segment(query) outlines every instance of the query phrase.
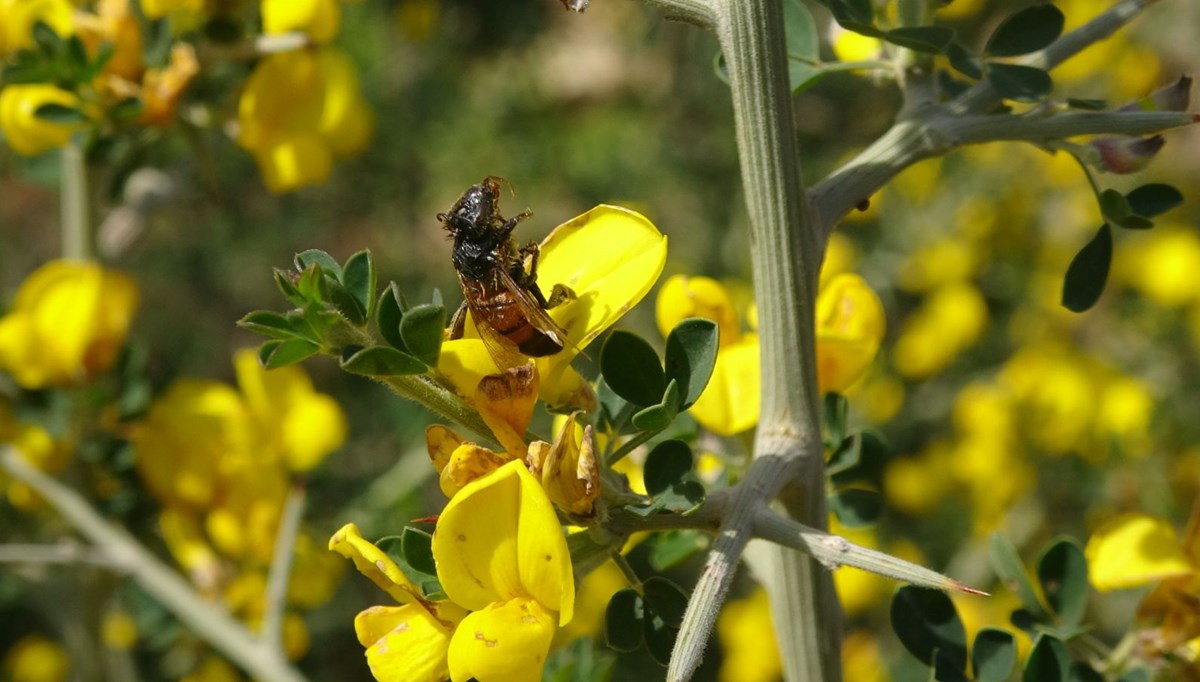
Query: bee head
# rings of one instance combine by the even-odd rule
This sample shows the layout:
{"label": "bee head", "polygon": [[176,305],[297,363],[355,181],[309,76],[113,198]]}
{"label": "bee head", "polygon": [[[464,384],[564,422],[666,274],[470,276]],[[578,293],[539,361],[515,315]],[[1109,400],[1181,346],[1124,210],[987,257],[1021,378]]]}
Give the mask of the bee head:
{"label": "bee head", "polygon": [[467,189],[447,213],[442,213],[437,216],[452,236],[481,236],[494,226],[504,222],[499,212],[499,191],[498,178],[489,176],[480,183]]}

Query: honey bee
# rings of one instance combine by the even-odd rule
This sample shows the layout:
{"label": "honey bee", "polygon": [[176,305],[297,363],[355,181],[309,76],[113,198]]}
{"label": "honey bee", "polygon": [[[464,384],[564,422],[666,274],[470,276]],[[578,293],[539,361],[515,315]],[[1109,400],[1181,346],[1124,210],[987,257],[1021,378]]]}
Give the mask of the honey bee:
{"label": "honey bee", "polygon": [[526,211],[505,220],[499,208],[499,178],[489,176],[480,183],[467,189],[448,212],[438,214],[438,218],[453,240],[452,260],[464,295],[464,301],[452,319],[450,339],[461,338],[465,327],[466,312],[469,311],[491,356],[502,369],[523,363],[521,356],[542,357],[563,351],[567,333],[546,313],[547,309],[573,295],[565,286],[555,285],[548,301],[537,284],[538,245],[532,242],[518,249],[513,233],[516,226],[533,213]]}

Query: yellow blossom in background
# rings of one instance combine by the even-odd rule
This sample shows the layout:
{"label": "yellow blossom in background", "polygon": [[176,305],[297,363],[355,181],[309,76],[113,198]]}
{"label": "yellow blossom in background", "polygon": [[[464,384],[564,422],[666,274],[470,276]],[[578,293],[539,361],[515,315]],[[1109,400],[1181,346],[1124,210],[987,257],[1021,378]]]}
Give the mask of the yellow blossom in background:
{"label": "yellow blossom in background", "polygon": [[843,642],[842,659],[843,679],[858,682],[889,682],[891,677],[878,643],[873,635],[863,630],[855,630],[847,634]]}
{"label": "yellow blossom in background", "polygon": [[70,671],[70,661],[66,649],[60,644],[41,635],[33,634],[21,638],[5,653],[3,662],[4,678],[9,682],[66,682]]}
{"label": "yellow blossom in background", "polygon": [[[732,299],[719,283],[709,278],[677,275],[668,279],[660,290],[656,306],[656,317],[660,331],[665,337],[677,323],[689,317],[705,317],[717,321],[720,332],[718,353],[713,373],[703,393],[689,411],[705,428],[724,436],[747,430],[757,424],[760,406],[760,362],[757,333],[741,333]],[[861,378],[876,354],[884,332],[885,318],[881,302],[862,278],[852,273],[842,273],[830,278],[818,295],[815,319],[817,342],[817,372],[820,391],[845,391]]]}
{"label": "yellow blossom in background", "polygon": [[120,651],[127,651],[132,649],[138,640],[138,632],[136,624],[133,618],[128,612],[118,609],[113,609],[105,612],[102,618],[100,630],[101,639],[108,648]]}
{"label": "yellow blossom in background", "polygon": [[855,62],[872,60],[878,58],[882,50],[883,43],[877,38],[871,37],[846,29],[835,23],[831,23],[830,29],[831,33],[830,41],[835,55],[840,62]]}
{"label": "yellow blossom in background", "polygon": [[[13,418],[4,404],[0,401],[0,444],[7,444],[12,446],[20,457],[33,466],[46,473],[55,474],[65,469],[70,460],[71,453],[66,444],[55,440],[52,435],[41,426],[24,422]],[[8,502],[18,509],[31,510],[41,506],[41,497],[27,484],[20,481],[7,481],[7,476],[0,472],[0,490],[4,490]]]}
{"label": "yellow blossom in background", "polygon": [[264,33],[269,35],[296,32],[304,33],[317,43],[327,43],[337,35],[340,25],[340,9],[338,0],[262,0],[261,7]]}
{"label": "yellow blossom in background", "polygon": [[758,586],[746,597],[727,601],[721,609],[716,628],[722,652],[721,665],[718,674],[719,682],[772,682],[782,677],[782,665],[779,648],[771,619],[769,602],[766,590]]}
{"label": "yellow blossom in background", "polygon": [[32,33],[34,25],[38,22],[43,22],[62,38],[72,33],[74,25],[73,17],[75,9],[70,0],[0,0],[0,58],[8,53],[31,47],[34,43]]}
{"label": "yellow blossom in background", "polygon": [[74,108],[79,106],[79,100],[75,94],[52,85],[35,83],[6,85],[0,91],[0,129],[8,146],[21,155],[32,156],[64,146],[82,125],[55,122],[38,117],[36,113],[41,106],[53,104]]}
{"label": "yellow blossom in background", "polygon": [[242,682],[242,678],[236,669],[229,663],[222,658],[210,655],[204,658],[197,667],[188,674],[180,679],[180,682]]}
{"label": "yellow blossom in background", "polygon": [[199,16],[204,10],[205,0],[138,0],[144,16],[152,20],[160,19],[169,15],[173,17],[180,16]]}
{"label": "yellow blossom in background", "polygon": [[[561,283],[575,292],[576,298],[550,309],[547,314],[567,332],[564,350],[552,356],[536,359],[540,398],[553,407],[572,407],[586,411],[594,408],[595,398],[590,386],[571,366],[571,361],[603,331],[613,324],[643,298],[657,280],[666,259],[667,240],[647,218],[634,211],[617,206],[601,205],[558,226],[541,242],[538,264],[538,283],[545,290]],[[438,370],[462,397],[473,401],[481,378],[497,371],[496,363],[487,352],[472,322],[468,321],[463,338],[444,342],[438,362]]]}
{"label": "yellow blossom in background", "polygon": [[324,47],[318,50],[298,50],[268,55],[260,61],[244,86],[238,105],[239,144],[255,156],[267,187],[273,192],[280,193],[323,182],[331,171],[334,158],[357,153],[365,146],[373,131],[373,116],[362,94],[356,71],[346,55],[335,47]]}
{"label": "yellow blossom in background", "polygon": [[125,275],[104,269],[94,263],[57,260],[43,265],[23,282],[7,315],[0,319],[0,368],[10,373],[18,384],[28,389],[81,384],[108,369],[123,346],[128,329],[137,307],[139,295],[135,283]]}
{"label": "yellow blossom in background", "polygon": [[987,326],[988,316],[987,304],[979,290],[969,283],[957,282],[939,287],[930,294],[920,308],[906,318],[901,328],[899,337],[892,348],[892,358],[898,372],[906,378],[918,380],[927,378],[947,367],[963,351],[976,343]]}
{"label": "yellow blossom in background", "polygon": [[1122,259],[1121,273],[1131,286],[1144,296],[1158,304],[1167,307],[1177,307],[1197,303],[1200,299],[1200,287],[1196,287],[1195,274],[1200,271],[1200,240],[1192,228],[1174,224],[1159,225],[1133,246],[1127,259]]}
{"label": "yellow blossom in background", "polygon": [[1137,587],[1167,578],[1194,575],[1199,572],[1195,558],[1187,555],[1175,530],[1166,520],[1142,514],[1126,514],[1114,518],[1099,526],[1090,536],[1085,549],[1091,585],[1100,592]]}

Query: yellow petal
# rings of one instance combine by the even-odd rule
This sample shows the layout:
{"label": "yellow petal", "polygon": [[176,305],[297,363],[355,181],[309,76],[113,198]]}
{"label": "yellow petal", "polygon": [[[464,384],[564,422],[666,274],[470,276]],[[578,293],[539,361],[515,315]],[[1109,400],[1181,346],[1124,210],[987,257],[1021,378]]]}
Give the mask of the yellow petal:
{"label": "yellow petal", "polygon": [[81,104],[74,93],[47,84],[13,84],[4,86],[0,93],[0,129],[8,146],[21,155],[32,156],[63,146],[69,141],[73,133],[81,128],[81,124],[66,124],[53,122],[36,116],[36,112],[42,105],[53,104],[76,108]]}
{"label": "yellow petal", "polygon": [[304,32],[316,43],[327,43],[337,35],[340,24],[340,10],[338,0],[263,0],[262,7],[263,32],[267,34],[278,34],[292,32]]}
{"label": "yellow petal", "polygon": [[362,93],[357,70],[349,55],[339,49],[331,47],[319,51],[319,63],[325,87],[323,106],[318,129],[335,154],[340,157],[360,152],[370,140],[374,127],[374,117]]}
{"label": "yellow petal", "polygon": [[557,227],[541,244],[538,274],[538,280],[546,289],[558,283],[570,287],[578,297],[550,310],[550,316],[568,332],[567,350],[554,357],[573,356],[571,349],[582,349],[642,299],[660,275],[667,254],[667,240],[647,218],[634,211],[617,206],[601,205]]}
{"label": "yellow petal", "polygon": [[684,319],[695,317],[708,319],[717,323],[719,330],[719,342],[722,347],[733,344],[740,339],[741,335],[738,313],[728,292],[718,281],[707,277],[694,277],[683,275],[676,275],[667,279],[660,288],[656,302],[656,320],[661,334],[666,337],[675,326]]}
{"label": "yellow petal", "polygon": [[760,361],[757,334],[748,334],[737,343],[719,350],[713,373],[703,393],[690,409],[690,413],[702,426],[720,435],[730,435],[744,431],[757,425],[760,412]]}
{"label": "yellow petal", "polygon": [[883,307],[875,293],[861,277],[852,273],[844,273],[834,277],[818,296],[816,318],[817,350],[817,372],[821,392],[844,391],[861,377],[874,358],[884,333],[885,319]]}
{"label": "yellow petal", "polygon": [[356,524],[348,523],[340,529],[330,538],[329,549],[353,561],[357,570],[403,605],[421,601],[419,589],[411,583],[402,571],[387,554],[361,536]]}
{"label": "yellow petal", "polygon": [[520,461],[513,461],[490,474],[467,485],[453,498],[441,514],[433,539],[433,552],[443,588],[453,601],[469,609],[479,610],[494,602],[524,596],[532,597],[551,610],[558,611],[561,625],[569,622],[573,608],[574,588],[570,558],[561,526],[545,492]]}
{"label": "yellow petal", "polygon": [[355,628],[359,641],[367,648],[366,655],[372,674],[378,682],[441,682],[450,676],[446,658],[454,625],[441,622],[417,603],[399,607],[376,606],[360,612],[355,619]]}
{"label": "yellow petal", "polygon": [[221,576],[222,562],[206,539],[198,518],[194,515],[168,507],[160,513],[159,526],[165,545],[180,566],[184,568],[193,584],[197,586],[203,594],[210,595],[217,589]]}
{"label": "yellow petal", "polygon": [[505,453],[498,453],[473,443],[467,442],[457,447],[451,455],[445,466],[439,472],[439,487],[448,498],[452,498],[469,483],[485,476],[513,459]]}
{"label": "yellow petal", "polygon": [[73,16],[76,10],[69,0],[20,0],[16,2],[9,0],[0,4],[0,55],[34,46],[33,29],[37,22],[44,22],[60,37],[64,38],[72,34],[74,26]]}
{"label": "yellow petal", "polygon": [[464,442],[454,431],[443,425],[435,424],[426,428],[426,436],[427,450],[435,470],[440,473],[448,464],[453,453]]}
{"label": "yellow petal", "polygon": [[510,458],[521,458],[527,450],[524,434],[531,420],[537,399],[539,380],[534,363],[530,362],[520,366],[509,368],[498,374],[490,374],[481,378],[474,394],[474,403],[484,421],[506,450]]}
{"label": "yellow petal", "polygon": [[542,482],[544,490],[555,505],[571,514],[579,516],[592,515],[594,502],[600,494],[600,478],[591,425],[584,427],[581,441],[577,439],[575,424],[576,414],[571,415],[561,429],[557,438],[547,454],[542,469]]}
{"label": "yellow petal", "polygon": [[1196,572],[1196,567],[1191,564],[1182,549],[1176,531],[1166,520],[1141,514],[1127,514],[1112,519],[1096,529],[1089,539],[1085,551],[1092,585],[1101,592],[1140,586],[1168,577],[1188,575]]}
{"label": "yellow petal", "polygon": [[534,599],[518,598],[489,606],[466,617],[455,632],[449,648],[450,677],[455,682],[465,682],[473,678],[483,682],[524,682],[541,679],[543,668],[555,630],[555,615]]}

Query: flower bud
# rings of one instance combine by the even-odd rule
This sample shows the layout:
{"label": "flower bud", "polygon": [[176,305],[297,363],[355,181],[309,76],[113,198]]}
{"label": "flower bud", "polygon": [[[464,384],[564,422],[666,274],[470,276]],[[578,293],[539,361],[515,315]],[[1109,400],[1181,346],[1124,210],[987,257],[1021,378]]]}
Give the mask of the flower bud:
{"label": "flower bud", "polygon": [[1092,163],[1102,170],[1116,174],[1127,174],[1139,171],[1146,167],[1166,142],[1160,134],[1146,138],[1114,137],[1099,137],[1092,140],[1090,144],[1097,154],[1098,158]]}

